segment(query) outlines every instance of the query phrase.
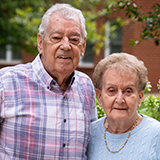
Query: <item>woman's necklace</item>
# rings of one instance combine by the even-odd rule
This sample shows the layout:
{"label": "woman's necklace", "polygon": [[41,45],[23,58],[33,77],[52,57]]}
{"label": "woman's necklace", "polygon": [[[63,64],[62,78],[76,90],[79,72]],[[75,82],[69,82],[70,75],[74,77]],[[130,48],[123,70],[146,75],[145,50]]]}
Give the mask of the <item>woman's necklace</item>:
{"label": "woman's necklace", "polygon": [[105,144],[108,150],[109,151],[113,153],[116,153],[123,149],[127,142],[130,136],[131,132],[135,127],[137,123],[138,119],[138,115],[136,119],[136,120],[131,129],[129,132],[129,133],[125,142],[121,148],[120,146],[120,149],[116,151],[113,151],[109,149],[106,139],[106,132],[108,129],[109,125],[108,124],[104,132],[104,136]]}

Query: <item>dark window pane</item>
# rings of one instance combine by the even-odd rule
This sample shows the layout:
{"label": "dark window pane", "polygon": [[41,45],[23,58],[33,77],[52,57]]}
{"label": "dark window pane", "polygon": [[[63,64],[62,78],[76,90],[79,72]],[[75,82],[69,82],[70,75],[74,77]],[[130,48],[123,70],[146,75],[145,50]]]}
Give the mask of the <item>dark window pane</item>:
{"label": "dark window pane", "polygon": [[93,44],[91,43],[87,43],[86,50],[84,54],[84,57],[82,59],[83,62],[89,63],[93,63],[93,55],[94,57],[93,48]]}
{"label": "dark window pane", "polygon": [[5,55],[6,51],[5,47],[0,45],[0,60],[5,60],[6,58],[6,53]]}
{"label": "dark window pane", "polygon": [[21,53],[19,51],[18,53],[14,53],[12,56],[12,59],[15,60],[20,60],[21,58]]}
{"label": "dark window pane", "polygon": [[21,58],[21,54],[20,49],[15,51],[11,48],[13,47],[11,47],[8,45],[4,47],[5,46],[0,45],[0,60],[6,60],[7,48],[8,50],[12,49],[12,56],[12,60],[20,60]]}
{"label": "dark window pane", "polygon": [[115,30],[116,34],[116,36],[111,40],[110,45],[110,54],[118,52],[121,52],[122,42],[122,28],[117,28],[119,29]]}

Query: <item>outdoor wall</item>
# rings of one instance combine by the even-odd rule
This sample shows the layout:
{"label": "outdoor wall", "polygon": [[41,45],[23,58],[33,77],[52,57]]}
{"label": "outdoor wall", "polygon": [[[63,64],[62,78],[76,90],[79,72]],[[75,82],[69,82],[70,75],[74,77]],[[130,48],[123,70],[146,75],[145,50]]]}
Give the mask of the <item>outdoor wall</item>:
{"label": "outdoor wall", "polygon": [[[24,50],[22,50],[22,63],[25,63],[32,62],[36,56],[37,55],[30,54],[32,53],[28,53]],[[37,53],[38,53],[38,52],[37,51]]]}

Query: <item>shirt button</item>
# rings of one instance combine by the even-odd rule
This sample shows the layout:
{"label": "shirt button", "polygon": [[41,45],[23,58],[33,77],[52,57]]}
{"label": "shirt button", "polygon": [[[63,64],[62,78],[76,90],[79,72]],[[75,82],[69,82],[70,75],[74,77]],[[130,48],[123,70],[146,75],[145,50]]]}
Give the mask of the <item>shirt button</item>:
{"label": "shirt button", "polygon": [[66,119],[64,119],[64,123],[66,123]]}
{"label": "shirt button", "polygon": [[53,85],[57,85],[56,84],[53,80],[52,83]]}
{"label": "shirt button", "polygon": [[63,143],[63,147],[65,147],[65,143]]}

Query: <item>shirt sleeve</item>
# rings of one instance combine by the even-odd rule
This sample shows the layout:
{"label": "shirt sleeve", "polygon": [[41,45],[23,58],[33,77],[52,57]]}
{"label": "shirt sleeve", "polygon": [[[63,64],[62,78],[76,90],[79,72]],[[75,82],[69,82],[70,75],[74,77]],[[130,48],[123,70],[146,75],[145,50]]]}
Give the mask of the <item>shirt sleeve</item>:
{"label": "shirt sleeve", "polygon": [[158,135],[156,144],[156,148],[157,160],[160,160],[160,150],[159,152],[160,148],[160,127],[158,130]]}
{"label": "shirt sleeve", "polygon": [[0,125],[2,123],[3,119],[2,115],[2,111],[4,106],[4,93],[1,81],[0,83]]}
{"label": "shirt sleeve", "polygon": [[96,96],[95,91],[93,85],[92,86],[92,91],[93,95],[92,93],[91,103],[91,107],[90,105],[91,111],[91,122],[97,120],[98,118],[97,112],[96,101]]}

